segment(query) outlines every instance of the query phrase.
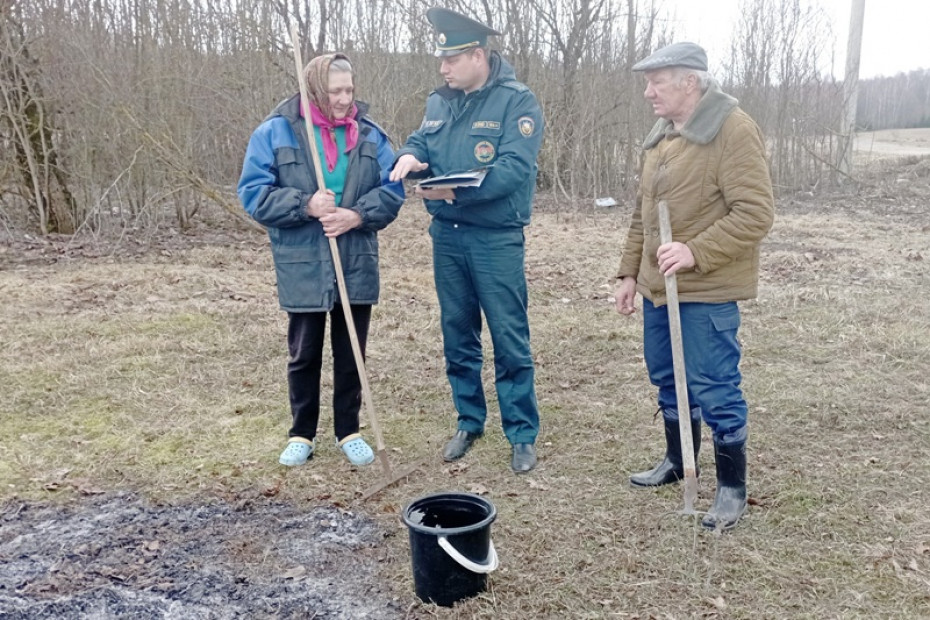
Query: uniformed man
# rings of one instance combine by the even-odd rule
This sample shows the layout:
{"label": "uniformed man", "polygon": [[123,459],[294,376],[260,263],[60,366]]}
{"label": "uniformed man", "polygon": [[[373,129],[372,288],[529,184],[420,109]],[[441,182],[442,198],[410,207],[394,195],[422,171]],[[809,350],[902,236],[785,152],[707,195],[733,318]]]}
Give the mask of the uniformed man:
{"label": "uniformed man", "polygon": [[427,18],[434,27],[437,57],[445,84],[429,94],[422,123],[398,152],[390,179],[421,178],[485,167],[489,170],[480,186],[449,189],[416,189],[432,217],[430,232],[433,244],[434,276],[440,307],[446,369],[458,418],[457,431],[443,449],[444,461],[460,460],[484,431],[487,408],[482,383],[482,311],[487,322],[493,344],[497,394],[504,433],[512,445],[512,470],[520,474],[534,468],[537,461],[535,445],[539,424],[527,312],[527,288],[524,270],[524,227],[529,223],[537,173],[537,157],[543,138],[543,118],[535,95],[515,78],[514,68],[487,44],[488,36],[500,33],[472,19],[441,7],[427,10]]}

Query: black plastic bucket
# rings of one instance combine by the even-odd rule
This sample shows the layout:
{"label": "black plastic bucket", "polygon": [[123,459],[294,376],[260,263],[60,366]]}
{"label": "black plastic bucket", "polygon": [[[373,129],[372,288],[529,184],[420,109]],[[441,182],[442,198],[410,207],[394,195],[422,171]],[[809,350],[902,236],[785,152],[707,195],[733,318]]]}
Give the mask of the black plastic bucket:
{"label": "black plastic bucket", "polygon": [[498,559],[490,535],[490,527],[497,515],[493,504],[478,495],[451,492],[429,495],[413,501],[403,510],[402,519],[409,529],[412,565],[416,595],[422,600],[444,606],[452,606],[455,602],[475,595],[485,590],[487,585],[487,574],[498,567]]}

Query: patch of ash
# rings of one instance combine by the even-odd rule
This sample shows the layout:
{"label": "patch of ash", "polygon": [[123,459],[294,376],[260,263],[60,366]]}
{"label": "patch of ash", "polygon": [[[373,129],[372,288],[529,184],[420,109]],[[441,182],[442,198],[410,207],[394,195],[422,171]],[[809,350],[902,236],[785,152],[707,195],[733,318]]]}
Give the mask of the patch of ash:
{"label": "patch of ash", "polygon": [[162,618],[193,619],[274,618],[386,619],[404,617],[401,605],[378,581],[376,570],[383,533],[371,518],[331,506],[302,507],[274,502],[163,506],[150,505],[133,494],[120,494],[69,506],[10,503],[0,509],[0,619],[96,618]]}

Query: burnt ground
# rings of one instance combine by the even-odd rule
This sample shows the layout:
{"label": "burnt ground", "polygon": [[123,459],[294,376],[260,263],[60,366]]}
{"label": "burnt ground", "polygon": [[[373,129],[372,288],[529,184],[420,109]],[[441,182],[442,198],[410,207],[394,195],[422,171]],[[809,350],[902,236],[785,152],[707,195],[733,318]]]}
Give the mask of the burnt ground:
{"label": "burnt ground", "polygon": [[398,618],[404,615],[399,603],[378,584],[375,573],[384,546],[379,544],[385,534],[366,516],[326,505],[307,509],[271,501],[161,506],[151,505],[133,493],[100,496],[67,506],[10,501],[0,511],[0,619],[119,618],[217,619],[222,618]]}

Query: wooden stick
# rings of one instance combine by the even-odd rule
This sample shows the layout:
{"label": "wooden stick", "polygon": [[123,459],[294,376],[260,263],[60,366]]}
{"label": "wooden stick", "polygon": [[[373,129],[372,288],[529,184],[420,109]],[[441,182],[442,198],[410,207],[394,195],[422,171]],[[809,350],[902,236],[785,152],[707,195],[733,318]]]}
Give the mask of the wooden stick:
{"label": "wooden stick", "polygon": [[[694,507],[698,492],[694,450],[691,429],[691,423],[685,363],[682,338],[677,281],[676,274],[665,275],[666,291],[677,402],[681,450],[684,473],[684,514],[696,514]],[[660,225],[660,239],[662,244],[671,243],[673,239],[667,202],[660,199],[658,206]]]}

